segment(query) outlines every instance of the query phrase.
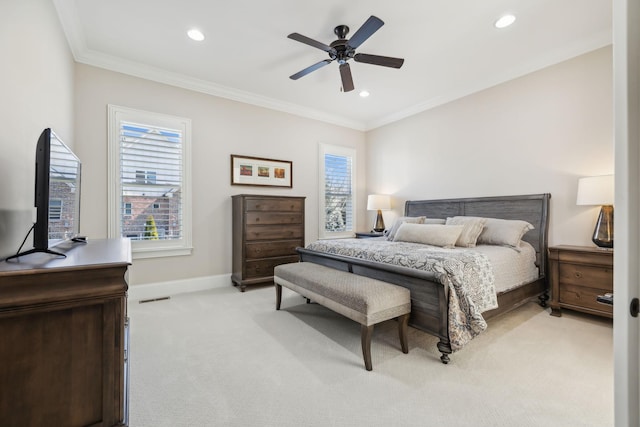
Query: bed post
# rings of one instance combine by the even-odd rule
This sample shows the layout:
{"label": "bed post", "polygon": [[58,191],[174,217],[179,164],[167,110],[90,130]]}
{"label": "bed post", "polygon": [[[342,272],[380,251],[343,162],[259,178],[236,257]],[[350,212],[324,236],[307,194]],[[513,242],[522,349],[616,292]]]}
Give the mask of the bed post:
{"label": "bed post", "polygon": [[437,343],[437,347],[438,349],[441,353],[442,354],[440,358],[443,364],[448,364],[450,360],[449,356],[452,352],[451,346],[448,340],[441,338],[439,342]]}

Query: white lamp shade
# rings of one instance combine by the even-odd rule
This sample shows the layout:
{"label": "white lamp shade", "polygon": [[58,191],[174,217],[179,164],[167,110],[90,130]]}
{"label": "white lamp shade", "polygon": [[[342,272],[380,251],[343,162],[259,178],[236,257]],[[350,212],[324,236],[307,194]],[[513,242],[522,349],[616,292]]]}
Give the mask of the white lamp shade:
{"label": "white lamp shade", "polygon": [[367,203],[367,210],[390,210],[390,195],[369,195]]}
{"label": "white lamp shade", "polygon": [[576,205],[613,205],[614,201],[614,174],[610,175],[606,175],[580,178],[578,182],[577,200]]}

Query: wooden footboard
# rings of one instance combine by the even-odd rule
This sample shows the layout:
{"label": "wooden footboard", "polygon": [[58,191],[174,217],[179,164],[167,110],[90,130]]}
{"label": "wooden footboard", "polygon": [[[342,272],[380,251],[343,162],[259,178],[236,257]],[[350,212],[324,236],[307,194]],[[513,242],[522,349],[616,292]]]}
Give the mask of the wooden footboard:
{"label": "wooden footboard", "polygon": [[533,282],[523,285],[511,290],[497,294],[499,308],[487,311],[482,314],[485,320],[490,319],[499,315],[510,311],[530,301],[537,299],[539,304],[543,307],[546,307],[546,302],[549,298],[548,293],[548,286],[545,278],[541,278]]}

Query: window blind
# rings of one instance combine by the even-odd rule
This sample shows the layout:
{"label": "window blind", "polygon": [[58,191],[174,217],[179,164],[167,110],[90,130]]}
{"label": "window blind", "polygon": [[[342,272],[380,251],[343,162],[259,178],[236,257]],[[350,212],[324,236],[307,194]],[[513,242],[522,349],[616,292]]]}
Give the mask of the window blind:
{"label": "window blind", "polygon": [[325,230],[329,232],[336,232],[353,231],[353,205],[352,182],[352,159],[348,156],[343,156],[326,153],[324,157],[325,167]]}
{"label": "window blind", "polygon": [[183,136],[180,130],[156,127],[132,122],[120,121],[120,156],[121,210],[120,215],[122,236],[137,240],[169,240],[182,238],[183,231],[182,222],[182,176]]}

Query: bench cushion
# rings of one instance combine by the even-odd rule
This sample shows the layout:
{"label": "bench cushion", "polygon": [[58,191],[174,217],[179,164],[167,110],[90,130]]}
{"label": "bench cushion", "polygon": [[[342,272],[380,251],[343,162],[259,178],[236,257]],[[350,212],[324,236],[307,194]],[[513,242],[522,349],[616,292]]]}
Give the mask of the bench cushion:
{"label": "bench cushion", "polygon": [[406,288],[366,277],[308,262],[277,265],[274,271],[274,282],[293,290],[308,298],[361,324],[369,326],[410,312],[410,292]]}

